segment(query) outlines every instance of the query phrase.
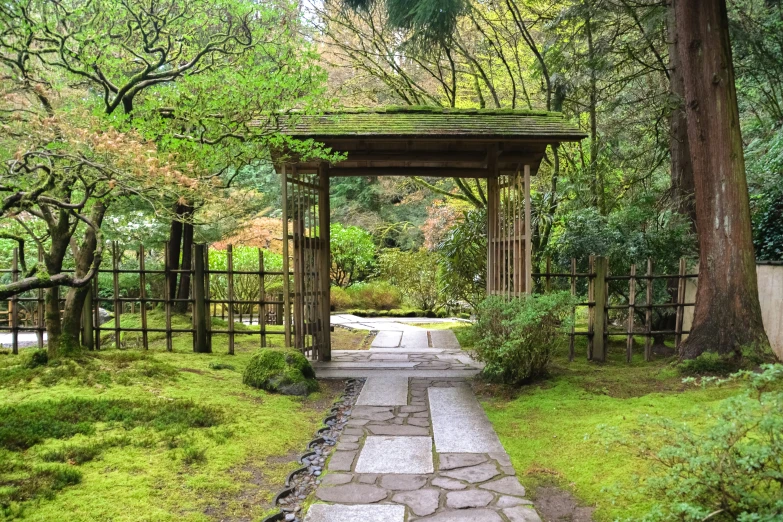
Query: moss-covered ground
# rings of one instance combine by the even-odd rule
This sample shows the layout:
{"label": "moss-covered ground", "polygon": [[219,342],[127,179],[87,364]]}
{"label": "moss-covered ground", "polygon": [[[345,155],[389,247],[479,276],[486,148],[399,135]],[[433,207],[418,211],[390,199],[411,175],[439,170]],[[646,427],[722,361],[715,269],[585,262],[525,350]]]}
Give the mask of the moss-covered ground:
{"label": "moss-covered ground", "polygon": [[[166,353],[164,336],[155,333],[149,352],[137,348],[130,338],[123,339],[124,350],[111,348],[48,366],[26,367],[33,349],[25,349],[20,356],[0,355],[0,518],[36,521],[179,521],[258,520],[272,511],[271,501],[282,486],[286,475],[296,467],[295,461],[342,389],[342,382],[322,382],[320,391],[304,398],[278,396],[242,385],[242,372],[259,342],[258,336],[237,339],[236,355],[228,356],[226,336],[215,336],[212,354],[194,354],[188,334],[174,337],[174,352]],[[139,319],[128,314],[122,318],[126,326]],[[186,324],[190,319],[178,316],[174,322]]]}
{"label": "moss-covered ground", "polygon": [[[477,381],[474,387],[504,446],[510,455],[521,481],[529,490],[534,498],[537,487],[554,485],[571,491],[582,504],[595,507],[594,521],[635,520],[647,512],[654,500],[644,494],[643,482],[651,474],[651,462],[640,457],[639,447],[643,433],[652,431],[651,420],[664,417],[699,425],[721,401],[738,392],[733,388],[701,387],[685,385],[671,358],[645,362],[638,353],[630,364],[625,362],[625,341],[619,340],[610,344],[609,360],[602,364],[587,362],[585,341],[583,337],[577,343],[575,360],[569,363],[566,346],[558,349],[548,378],[516,389]],[[471,343],[470,328],[459,327],[455,332],[463,346],[469,349]]]}

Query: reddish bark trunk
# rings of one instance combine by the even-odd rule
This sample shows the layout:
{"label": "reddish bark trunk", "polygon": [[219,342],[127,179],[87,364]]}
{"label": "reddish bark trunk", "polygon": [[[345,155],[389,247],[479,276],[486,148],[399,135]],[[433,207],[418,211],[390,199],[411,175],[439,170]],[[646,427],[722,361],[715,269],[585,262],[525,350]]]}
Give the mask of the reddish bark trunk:
{"label": "reddish bark trunk", "polygon": [[741,347],[761,343],[768,343],[763,327],[759,303],[748,194],[728,29],[728,21],[725,0],[677,0],[675,10],[679,57],[684,80],[689,144],[695,183],[695,202],[700,251],[700,273],[693,324],[689,338],[681,347],[681,358],[693,358],[708,350],[741,357]]}

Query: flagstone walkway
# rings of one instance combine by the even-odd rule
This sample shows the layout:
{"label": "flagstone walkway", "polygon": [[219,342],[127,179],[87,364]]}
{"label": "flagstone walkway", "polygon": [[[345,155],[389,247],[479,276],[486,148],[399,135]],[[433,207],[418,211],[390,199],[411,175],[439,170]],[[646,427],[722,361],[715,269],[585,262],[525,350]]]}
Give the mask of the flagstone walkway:
{"label": "flagstone walkway", "polygon": [[319,378],[331,369],[341,377],[363,377],[367,379],[327,466],[327,472],[316,492],[317,501],[307,512],[304,522],[403,522],[425,521],[448,522],[541,522],[539,517],[516,477],[510,460],[466,379],[481,370],[480,366],[461,351],[452,332],[447,330],[429,331],[415,327],[380,331],[367,356],[358,358],[341,353],[335,354],[334,362],[317,365]]}

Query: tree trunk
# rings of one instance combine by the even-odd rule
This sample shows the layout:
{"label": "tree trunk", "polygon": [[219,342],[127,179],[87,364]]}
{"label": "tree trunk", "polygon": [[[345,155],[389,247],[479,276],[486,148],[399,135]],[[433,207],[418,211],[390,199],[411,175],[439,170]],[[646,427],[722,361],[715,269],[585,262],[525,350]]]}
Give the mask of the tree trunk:
{"label": "tree trunk", "polygon": [[678,53],[675,14],[675,0],[672,1],[668,9],[668,18],[667,22],[668,30],[670,63],[669,68],[671,113],[670,114],[670,137],[669,141],[671,161],[671,187],[672,199],[678,212],[688,219],[691,226],[691,230],[695,232],[696,218],[693,171],[690,155],[687,130],[687,119],[684,102],[685,98],[685,92],[684,79]]}
{"label": "tree trunk", "polygon": [[691,360],[707,350],[741,358],[743,346],[768,344],[762,321],[758,292],[748,193],[728,28],[728,20],[725,0],[677,0],[675,9],[678,49],[685,89],[688,136],[695,183],[696,222],[699,233],[700,269],[693,325],[688,339],[681,347],[680,356]]}
{"label": "tree trunk", "polygon": [[[192,266],[193,226],[190,222],[183,223],[182,252],[182,261],[181,266],[182,270],[190,270]],[[182,300],[187,300],[190,295],[190,282],[191,276],[190,272],[181,272],[180,277],[179,286],[177,294],[177,299]],[[174,308],[176,312],[182,314],[187,313],[188,305],[187,301],[178,301]],[[189,214],[192,217],[192,208],[188,208]]]}
{"label": "tree trunk", "polygon": [[[171,223],[169,239],[168,256],[167,264],[170,270],[174,271],[179,269],[179,263],[181,250],[181,245],[183,229],[183,223],[178,219],[173,219]],[[169,283],[169,299],[174,299],[177,294],[177,273],[172,271],[172,276]],[[175,214],[179,217],[182,213],[182,205],[177,204],[175,208]]]}
{"label": "tree trunk", "polygon": [[[73,340],[63,335],[59,302],[60,291],[59,287],[45,289],[45,324],[47,335],[47,352],[49,360],[54,360],[71,352],[74,347]],[[50,274],[57,274],[61,273],[69,242],[68,233],[62,233],[67,225],[67,219],[61,215],[60,219],[65,221],[66,225],[62,225],[59,221],[52,230],[59,235],[52,234],[52,239],[49,251],[45,258],[46,271]],[[77,347],[79,341],[77,336],[75,340]]]}

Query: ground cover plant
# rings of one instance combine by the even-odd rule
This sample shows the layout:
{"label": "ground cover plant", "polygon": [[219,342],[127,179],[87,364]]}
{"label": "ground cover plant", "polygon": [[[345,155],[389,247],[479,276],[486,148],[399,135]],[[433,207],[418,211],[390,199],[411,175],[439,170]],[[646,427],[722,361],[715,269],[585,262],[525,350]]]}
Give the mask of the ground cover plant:
{"label": "ground cover plant", "polygon": [[[26,348],[20,356],[0,355],[0,518],[45,521],[61,520],[64,512],[73,521],[113,520],[122,521],[210,520],[232,518],[258,519],[271,512],[271,500],[283,483],[285,476],[296,467],[295,455],[302,451],[340,390],[340,383],[323,383],[319,392],[302,399],[276,395],[242,385],[242,373],[258,348],[258,336],[237,339],[235,356],[228,356],[226,336],[214,336],[214,354],[193,354],[190,335],[175,335],[173,353],[165,353],[165,338],[156,337],[149,350],[109,348],[47,365],[31,364],[36,350]],[[139,320],[127,313],[122,321]],[[175,316],[175,320],[187,323],[190,318]]]}

